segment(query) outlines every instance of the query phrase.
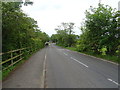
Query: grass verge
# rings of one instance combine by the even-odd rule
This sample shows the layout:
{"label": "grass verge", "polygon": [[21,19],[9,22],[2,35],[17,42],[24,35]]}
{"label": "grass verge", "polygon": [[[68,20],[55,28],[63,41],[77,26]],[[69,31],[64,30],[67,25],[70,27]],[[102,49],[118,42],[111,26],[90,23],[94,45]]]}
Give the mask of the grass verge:
{"label": "grass verge", "polygon": [[[116,63],[120,63],[120,61],[118,57],[117,56],[105,55],[100,55],[99,53],[99,55],[89,52],[79,52],[82,53],[93,56],[103,59],[111,61]],[[65,47],[65,48],[73,51],[77,51],[78,52],[76,48],[74,47]]]}
{"label": "grass verge", "polygon": [[65,48],[73,51],[77,51],[78,50],[74,47],[67,47]]}
{"label": "grass verge", "polygon": [[103,59],[117,63],[120,63],[119,60],[120,59],[116,56],[106,55],[100,55],[99,53],[99,55],[88,52],[80,52],[82,53],[93,56]]}

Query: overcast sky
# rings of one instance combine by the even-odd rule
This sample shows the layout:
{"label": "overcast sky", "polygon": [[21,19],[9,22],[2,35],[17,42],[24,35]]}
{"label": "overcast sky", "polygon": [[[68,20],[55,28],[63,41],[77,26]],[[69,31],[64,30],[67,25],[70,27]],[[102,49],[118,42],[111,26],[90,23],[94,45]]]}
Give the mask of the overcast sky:
{"label": "overcast sky", "polygon": [[[77,28],[80,27],[81,23],[85,17],[85,10],[88,10],[90,6],[97,7],[99,0],[33,0],[34,4],[33,5],[23,6],[22,9],[27,15],[33,18],[38,22],[38,26],[40,27],[41,31],[43,31],[47,33],[47,34],[51,36],[51,35],[56,33],[54,29],[63,22],[74,22],[76,27],[74,30],[75,32],[75,34],[79,35],[81,33],[79,29]],[[110,5],[113,8],[117,8],[118,10],[118,1],[120,1],[120,0],[101,0],[101,3],[106,5]]]}

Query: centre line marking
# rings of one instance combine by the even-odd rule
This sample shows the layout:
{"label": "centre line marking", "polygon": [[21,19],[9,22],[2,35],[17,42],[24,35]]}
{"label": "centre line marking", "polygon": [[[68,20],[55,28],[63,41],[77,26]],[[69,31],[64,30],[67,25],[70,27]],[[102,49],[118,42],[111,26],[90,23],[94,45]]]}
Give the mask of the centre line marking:
{"label": "centre line marking", "polygon": [[45,61],[46,59],[46,53],[45,55]]}
{"label": "centre line marking", "polygon": [[109,77],[108,80],[119,86],[119,84],[111,79]]}
{"label": "centre line marking", "polygon": [[77,60],[72,57],[70,58],[77,62],[81,64],[86,67],[89,67],[87,65]]}
{"label": "centre line marking", "polygon": [[43,77],[42,81],[41,88],[45,88],[46,86],[46,80],[45,82],[46,78],[46,55],[47,57],[46,53],[45,56],[43,66]]}

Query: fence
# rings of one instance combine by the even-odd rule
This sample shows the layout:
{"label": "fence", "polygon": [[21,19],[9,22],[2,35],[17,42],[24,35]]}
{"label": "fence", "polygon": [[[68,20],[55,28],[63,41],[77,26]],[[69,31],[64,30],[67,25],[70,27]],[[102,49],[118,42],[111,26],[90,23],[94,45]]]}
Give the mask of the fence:
{"label": "fence", "polygon": [[[30,54],[32,52],[30,48],[24,48],[20,49],[14,50],[4,53],[0,53],[0,58],[1,56],[3,60],[1,62],[0,60],[0,65],[2,65],[2,69],[3,71],[9,68],[22,60],[23,60],[26,53],[25,52],[26,52]],[[27,51],[25,51],[25,50],[26,50]]]}

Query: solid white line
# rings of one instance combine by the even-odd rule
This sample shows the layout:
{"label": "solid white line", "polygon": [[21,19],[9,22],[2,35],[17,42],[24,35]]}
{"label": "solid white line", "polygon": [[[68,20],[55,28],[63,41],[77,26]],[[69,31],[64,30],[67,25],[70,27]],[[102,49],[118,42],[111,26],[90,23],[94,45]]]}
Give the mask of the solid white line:
{"label": "solid white line", "polygon": [[46,59],[46,53],[45,55],[45,61]]}
{"label": "solid white line", "polygon": [[70,58],[77,62],[81,64],[86,67],[89,67],[87,65],[77,60],[72,57]]}
{"label": "solid white line", "polygon": [[117,85],[120,85],[118,83],[109,78],[107,79]]}

